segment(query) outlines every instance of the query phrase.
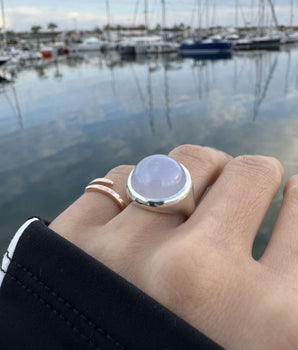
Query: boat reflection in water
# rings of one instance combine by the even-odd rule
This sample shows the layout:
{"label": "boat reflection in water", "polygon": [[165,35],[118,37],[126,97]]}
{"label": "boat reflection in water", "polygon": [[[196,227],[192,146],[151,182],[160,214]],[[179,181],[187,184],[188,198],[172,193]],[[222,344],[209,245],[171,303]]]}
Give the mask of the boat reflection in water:
{"label": "boat reflection in water", "polygon": [[226,52],[219,52],[215,54],[213,53],[202,53],[198,54],[188,53],[180,53],[180,57],[183,58],[191,58],[195,60],[216,60],[231,59],[232,57],[232,52],[230,51]]}

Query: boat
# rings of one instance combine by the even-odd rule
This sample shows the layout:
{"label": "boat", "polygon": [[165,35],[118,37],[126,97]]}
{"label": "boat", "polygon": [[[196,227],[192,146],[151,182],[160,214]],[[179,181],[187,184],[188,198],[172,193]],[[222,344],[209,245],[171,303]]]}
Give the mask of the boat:
{"label": "boat", "polygon": [[132,41],[134,40],[124,40],[120,42],[118,46],[119,53],[123,56],[133,56],[136,54],[135,47],[135,43]]}
{"label": "boat", "polygon": [[154,45],[154,44],[149,47],[148,46],[147,53],[150,54],[162,54],[173,53],[178,52],[179,48],[179,44],[171,42],[169,42],[163,41],[159,43]]}
{"label": "boat", "polygon": [[252,39],[251,48],[253,50],[279,50],[281,45],[281,38],[277,37],[264,36],[262,37],[257,37]]}
{"label": "boat", "polygon": [[284,42],[284,43],[289,44],[293,44],[298,43],[298,32],[294,32],[290,34],[287,34],[285,39]]}
{"label": "boat", "polygon": [[82,43],[79,44],[72,47],[71,51],[101,51],[103,48],[105,44],[106,43],[102,41],[95,37],[91,37],[84,39]]}
{"label": "boat", "polygon": [[191,41],[185,42],[180,45],[179,52],[181,56],[196,55],[204,56],[205,55],[209,55],[207,56],[213,55],[215,56],[219,54],[226,53],[231,53],[232,49],[232,44],[228,42],[224,41],[215,42],[211,40],[205,40],[201,41]]}
{"label": "boat", "polygon": [[161,37],[159,36],[143,36],[145,37],[140,37],[134,38],[135,47],[135,51],[137,55],[147,54],[150,50],[152,47],[161,45],[163,41]]}
{"label": "boat", "polygon": [[252,39],[248,38],[243,38],[238,40],[237,39],[234,43],[233,41],[233,49],[236,50],[251,50],[253,49],[252,44]]}
{"label": "boat", "polygon": [[279,50],[282,43],[282,38],[279,36],[275,36],[269,35],[267,36],[263,36],[251,38],[246,38],[240,39],[233,43],[233,49],[236,50]]}
{"label": "boat", "polygon": [[1,66],[7,63],[10,59],[10,57],[6,55],[1,55],[0,53],[0,66]]}
{"label": "boat", "polygon": [[44,47],[42,48],[41,48],[40,52],[44,60],[45,59],[51,59],[53,56],[53,48],[51,47]]}
{"label": "boat", "polygon": [[157,54],[161,54],[177,52],[179,48],[178,44],[165,41],[159,36],[146,36],[142,37],[134,37],[125,40],[119,43],[118,48],[119,46],[119,51],[121,55],[136,55]]}

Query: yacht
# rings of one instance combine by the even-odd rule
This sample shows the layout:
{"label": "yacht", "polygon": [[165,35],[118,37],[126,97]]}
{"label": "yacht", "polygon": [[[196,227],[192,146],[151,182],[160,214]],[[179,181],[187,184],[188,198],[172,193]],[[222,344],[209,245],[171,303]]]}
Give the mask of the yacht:
{"label": "yacht", "polygon": [[262,49],[269,50],[279,50],[280,48],[281,42],[281,38],[279,37],[263,36],[261,37],[257,37],[252,39],[252,49],[255,50],[264,50]]}
{"label": "yacht", "polygon": [[0,66],[4,65],[6,63],[10,60],[10,57],[6,55],[2,55],[0,52]]}
{"label": "yacht", "polygon": [[135,50],[136,54],[147,54],[150,49],[154,46],[156,46],[161,45],[163,41],[161,37],[159,36],[146,36],[137,38],[134,39],[135,45]]}
{"label": "yacht", "polygon": [[122,41],[119,45],[119,50],[122,55],[136,55],[153,54],[164,53],[177,52],[179,48],[178,44],[166,42],[159,36],[144,36],[142,37],[133,37],[129,39]]}
{"label": "yacht", "polygon": [[224,53],[231,53],[232,49],[232,44],[228,42],[224,41],[215,41],[208,39],[210,40],[190,40],[181,44],[179,50],[179,51],[182,56],[195,55],[216,55]]}
{"label": "yacht", "polygon": [[105,42],[102,41],[95,37],[89,37],[91,38],[84,39],[82,43],[79,44],[74,46],[71,50],[72,51],[100,51],[104,48]]}
{"label": "yacht", "polygon": [[121,55],[128,56],[132,56],[136,54],[135,48],[135,44],[133,40],[134,39],[127,39],[123,40],[119,43],[118,48]]}
{"label": "yacht", "polygon": [[234,42],[233,43],[233,49],[236,50],[251,50],[253,49],[252,44],[252,39],[248,38],[242,38],[240,39],[239,39]]}
{"label": "yacht", "polygon": [[155,44],[154,44],[149,47],[148,46],[147,53],[150,54],[162,54],[173,53],[178,52],[179,48],[180,45],[176,43],[163,41],[162,42]]}
{"label": "yacht", "polygon": [[284,43],[289,44],[291,44],[298,43],[298,32],[294,32],[290,34],[287,34],[285,39]]}

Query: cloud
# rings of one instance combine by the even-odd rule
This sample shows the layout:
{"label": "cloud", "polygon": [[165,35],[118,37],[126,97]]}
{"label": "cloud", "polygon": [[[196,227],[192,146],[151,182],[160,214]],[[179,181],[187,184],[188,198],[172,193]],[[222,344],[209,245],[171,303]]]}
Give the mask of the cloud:
{"label": "cloud", "polygon": [[[65,0],[58,3],[55,0],[50,3],[40,5],[40,2],[31,0],[30,4],[37,4],[34,6],[23,6],[25,5],[7,7],[6,12],[7,27],[16,30],[29,30],[33,24],[37,24],[45,26],[52,21],[58,24],[60,29],[73,29],[76,21],[77,28],[88,29],[98,26],[104,26],[107,22],[106,11],[104,3],[99,4],[96,2],[89,0],[83,3],[76,1],[71,2]],[[167,25],[169,26],[183,22],[187,25],[196,25],[197,19],[197,13],[194,5],[194,1],[187,0],[178,2],[172,1],[168,1],[166,6],[167,10]],[[227,1],[224,6],[221,2],[215,0],[209,4],[217,3],[217,6],[209,6],[209,24],[214,24],[214,18],[216,18],[216,24],[223,25],[234,25],[235,21],[235,16],[234,1],[231,2]],[[130,1],[122,1],[120,2],[115,0],[110,3],[111,20],[112,24],[116,24],[131,25],[133,20],[134,6],[134,2]],[[255,25],[257,22],[257,7],[252,11],[250,5],[244,4],[240,6],[239,15],[239,22],[241,26],[246,22],[250,22],[252,18]],[[160,2],[150,2],[149,11],[149,16],[151,27],[161,22],[161,9]],[[280,24],[290,24],[290,6],[279,5],[275,7],[278,20]],[[136,24],[144,23],[143,5],[139,5]],[[266,12],[267,23],[273,23],[269,7]],[[203,26],[205,26],[207,14],[205,6],[202,13],[203,22]],[[14,0],[15,5],[18,1]]]}

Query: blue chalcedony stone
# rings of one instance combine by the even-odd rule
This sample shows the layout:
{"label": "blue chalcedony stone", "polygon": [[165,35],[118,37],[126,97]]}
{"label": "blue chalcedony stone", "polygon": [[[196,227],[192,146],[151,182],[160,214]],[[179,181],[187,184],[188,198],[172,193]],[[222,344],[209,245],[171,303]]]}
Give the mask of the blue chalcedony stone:
{"label": "blue chalcedony stone", "polygon": [[177,161],[170,157],[165,155],[155,155],[144,158],[141,162],[139,162],[133,172],[131,179],[131,184],[134,190],[142,196],[148,199],[158,200],[165,199],[174,195],[180,191],[184,186],[186,182],[186,175],[181,165]]}

